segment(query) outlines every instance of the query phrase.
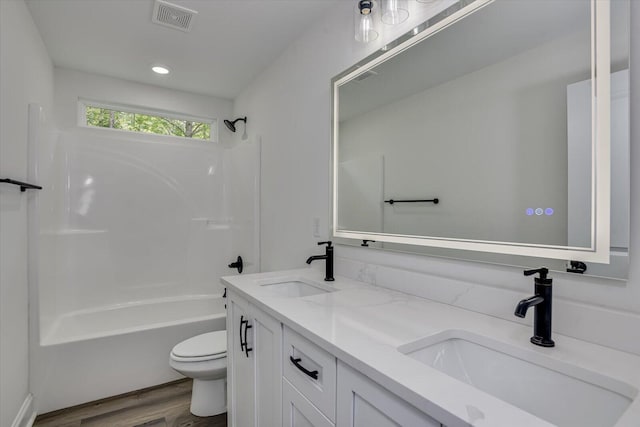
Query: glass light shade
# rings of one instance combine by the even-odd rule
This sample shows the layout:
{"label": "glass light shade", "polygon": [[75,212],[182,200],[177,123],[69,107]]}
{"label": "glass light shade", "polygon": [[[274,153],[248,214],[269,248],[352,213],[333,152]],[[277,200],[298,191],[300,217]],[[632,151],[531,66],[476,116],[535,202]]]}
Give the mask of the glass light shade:
{"label": "glass light shade", "polygon": [[371,9],[366,12],[361,10],[360,5],[360,1],[355,4],[354,17],[355,39],[360,42],[367,43],[377,39],[379,34],[377,27],[377,21],[376,17],[378,16],[377,9],[377,2],[371,2]]}
{"label": "glass light shade", "polygon": [[383,23],[391,25],[395,25],[405,21],[408,19],[409,15],[407,0],[382,0],[381,7],[381,19]]}

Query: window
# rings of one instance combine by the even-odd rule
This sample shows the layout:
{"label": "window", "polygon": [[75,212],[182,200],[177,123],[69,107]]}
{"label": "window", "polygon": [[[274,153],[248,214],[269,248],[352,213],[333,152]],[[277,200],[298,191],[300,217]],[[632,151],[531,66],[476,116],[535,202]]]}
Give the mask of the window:
{"label": "window", "polygon": [[81,101],[80,105],[83,116],[83,121],[87,126],[116,129],[128,131],[197,139],[201,140],[214,141],[216,120],[182,116],[175,114],[160,112],[138,111],[128,107],[116,107]]}

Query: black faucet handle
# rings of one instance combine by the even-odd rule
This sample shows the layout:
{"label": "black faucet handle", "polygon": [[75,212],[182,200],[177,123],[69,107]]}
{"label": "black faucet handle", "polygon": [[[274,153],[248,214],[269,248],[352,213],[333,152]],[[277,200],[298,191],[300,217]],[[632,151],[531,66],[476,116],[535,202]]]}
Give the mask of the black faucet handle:
{"label": "black faucet handle", "polygon": [[317,243],[320,247],[320,245],[325,245],[326,243],[327,247],[332,247],[332,241],[322,241]]}
{"label": "black faucet handle", "polygon": [[548,268],[544,267],[542,267],[537,269],[525,270],[524,273],[525,276],[528,276],[539,273],[540,275],[540,279],[546,279],[549,272]]}
{"label": "black faucet handle", "polygon": [[536,285],[543,285],[550,286],[552,283],[552,278],[548,278],[547,276],[549,272],[548,268],[542,266],[541,268],[529,270],[525,270],[524,273],[525,276],[529,276],[537,273],[541,276],[536,277],[534,281]]}

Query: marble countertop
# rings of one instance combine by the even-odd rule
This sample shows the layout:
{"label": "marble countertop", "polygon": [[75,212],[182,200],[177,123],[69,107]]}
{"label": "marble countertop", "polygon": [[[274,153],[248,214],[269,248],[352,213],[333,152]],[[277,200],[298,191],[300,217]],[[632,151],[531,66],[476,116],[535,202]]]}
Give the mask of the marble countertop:
{"label": "marble countertop", "polygon": [[[437,419],[448,427],[466,426],[489,427],[545,427],[553,425],[520,409],[409,357],[397,350],[399,346],[448,330],[462,330],[498,341],[534,356],[542,355],[552,362],[570,364],[600,374],[629,385],[635,389],[635,399],[614,427],[640,427],[640,399],[637,392],[640,387],[640,357],[557,334],[553,336],[556,348],[543,348],[530,344],[531,327],[425,299],[339,277],[333,282],[324,282],[322,273],[312,268],[305,269],[223,277],[222,282],[257,307],[294,330],[308,337],[315,343],[410,403]],[[265,284],[292,280],[298,280],[338,290],[304,297],[276,296]]]}

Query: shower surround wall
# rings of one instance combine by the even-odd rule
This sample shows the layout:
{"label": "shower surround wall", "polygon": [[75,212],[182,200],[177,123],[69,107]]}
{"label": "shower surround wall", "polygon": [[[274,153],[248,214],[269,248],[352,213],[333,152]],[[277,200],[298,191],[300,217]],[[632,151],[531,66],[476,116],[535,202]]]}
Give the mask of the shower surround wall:
{"label": "shower surround wall", "polygon": [[55,69],[55,110],[58,130],[43,131],[38,143],[40,181],[46,184],[38,199],[38,275],[37,310],[31,313],[39,327],[33,330],[33,388],[39,413],[46,412],[179,378],[168,366],[168,354],[174,344],[196,334],[225,328],[225,313],[219,276],[233,273],[226,265],[240,254],[246,260],[248,272],[257,271],[259,265],[255,229],[259,148],[257,142],[236,142],[225,128],[220,129],[220,143],[76,126],[78,98],[87,99],[218,119],[218,124],[231,115],[231,101],[170,90],[68,70]]}
{"label": "shower surround wall", "polygon": [[40,273],[41,343],[46,344],[60,342],[59,334],[68,335],[56,329],[63,316],[76,311],[128,304],[137,301],[192,295],[222,294],[222,290],[216,278],[227,272],[226,264],[232,257],[230,250],[231,240],[230,213],[224,200],[224,148],[210,147],[201,142],[173,141],[156,141],[130,134],[91,129],[78,129],[61,132],[58,141],[59,166],[50,171],[54,176],[47,179],[49,204],[44,199],[41,204]]}

